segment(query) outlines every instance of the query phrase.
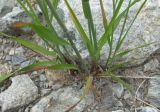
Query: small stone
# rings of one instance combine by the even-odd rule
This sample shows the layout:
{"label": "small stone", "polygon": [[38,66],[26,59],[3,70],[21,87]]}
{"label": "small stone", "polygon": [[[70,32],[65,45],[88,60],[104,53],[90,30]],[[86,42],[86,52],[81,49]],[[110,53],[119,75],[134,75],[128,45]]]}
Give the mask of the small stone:
{"label": "small stone", "polygon": [[130,91],[126,90],[128,91],[125,91],[124,96],[125,101],[127,99],[132,99],[132,95]]}
{"label": "small stone", "polygon": [[9,55],[14,55],[15,53],[15,52],[14,48],[11,48],[9,52]]}
{"label": "small stone", "polygon": [[151,107],[140,107],[142,108],[138,109],[139,111],[137,112],[160,112],[156,109]]}
{"label": "small stone", "polygon": [[15,54],[23,54],[24,53],[24,49],[21,47],[19,47],[15,49]]}
{"label": "small stone", "polygon": [[12,60],[11,60],[13,65],[19,65],[20,64],[26,60],[25,56],[21,55],[14,55],[13,57],[12,55]]}
{"label": "small stone", "polygon": [[150,60],[149,63],[145,64],[144,66],[144,70],[145,72],[150,71],[156,71],[156,70],[159,66],[159,61],[156,59],[152,59],[154,60]]}
{"label": "small stone", "polygon": [[117,107],[122,107],[123,105],[124,104],[120,101],[117,101],[114,105]]}
{"label": "small stone", "polygon": [[119,84],[117,83],[112,85],[113,92],[116,96],[116,97],[120,98],[122,95],[124,91],[124,88],[122,84]]}
{"label": "small stone", "polygon": [[131,106],[131,104],[132,106],[134,102],[133,101],[133,97],[132,93],[128,90],[124,92],[124,99],[127,104]]}
{"label": "small stone", "polygon": [[160,75],[157,75],[153,76],[157,78],[151,79],[150,78],[148,91],[147,97],[148,101],[153,105],[157,107],[160,107],[160,85],[159,87],[160,83]]}
{"label": "small stone", "polygon": [[34,100],[38,97],[38,89],[34,84],[28,75],[22,75],[18,76],[11,78],[12,82],[11,86],[9,86],[7,90],[6,90],[1,93],[0,94],[0,103],[1,111],[4,112],[8,110],[13,109],[17,107],[22,106],[26,104],[28,104]]}

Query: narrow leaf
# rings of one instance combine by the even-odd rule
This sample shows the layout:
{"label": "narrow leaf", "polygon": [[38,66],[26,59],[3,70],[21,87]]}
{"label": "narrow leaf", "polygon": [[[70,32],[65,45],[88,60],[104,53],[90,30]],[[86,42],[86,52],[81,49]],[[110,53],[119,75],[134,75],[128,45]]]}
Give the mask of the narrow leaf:
{"label": "narrow leaf", "polygon": [[43,39],[47,39],[49,41],[58,45],[69,45],[69,43],[65,40],[62,38],[57,36],[55,33],[41,25],[30,24],[29,26]]}
{"label": "narrow leaf", "polygon": [[47,68],[56,64],[56,62],[50,61],[41,61],[36,63],[35,63],[27,66],[19,70],[19,72],[23,72],[21,73],[26,72],[37,71],[43,69],[47,69]]}
{"label": "narrow leaf", "polygon": [[13,40],[14,40],[20,44],[21,44],[26,47],[27,47],[32,50],[43,55],[57,56],[56,55],[56,53],[52,51],[52,52],[47,50],[44,48],[30,41],[20,38],[12,36],[10,36],[0,32],[0,36],[1,35],[8,37]]}
{"label": "narrow leaf", "polygon": [[51,66],[46,69],[48,69],[61,70],[75,69],[76,71],[78,69],[75,65],[71,64],[58,64]]}
{"label": "narrow leaf", "polygon": [[104,6],[103,5],[103,1],[102,0],[98,0],[100,1],[101,11],[103,19],[103,23],[105,30],[107,30],[108,22],[106,17],[107,17],[105,13]]}
{"label": "narrow leaf", "polygon": [[94,46],[94,50],[96,53],[97,47],[97,42],[96,35],[96,31],[94,27],[94,24],[92,15],[90,6],[89,1],[90,0],[82,0],[83,11],[85,16],[88,21],[88,27],[89,25],[88,29],[89,27],[89,33],[91,37],[90,38],[90,44],[91,42]]}
{"label": "narrow leaf", "polygon": [[54,7],[57,8],[58,4],[60,1],[61,0],[52,0]]}
{"label": "narrow leaf", "polygon": [[0,83],[4,81],[10,77],[12,75],[8,74],[0,74]]}
{"label": "narrow leaf", "polygon": [[70,15],[79,33],[81,37],[82,38],[85,45],[87,47],[90,54],[93,55],[93,49],[90,42],[89,41],[89,40],[85,32],[77,18],[70,6],[68,2],[66,1],[68,0],[64,0],[65,3],[70,13]]}

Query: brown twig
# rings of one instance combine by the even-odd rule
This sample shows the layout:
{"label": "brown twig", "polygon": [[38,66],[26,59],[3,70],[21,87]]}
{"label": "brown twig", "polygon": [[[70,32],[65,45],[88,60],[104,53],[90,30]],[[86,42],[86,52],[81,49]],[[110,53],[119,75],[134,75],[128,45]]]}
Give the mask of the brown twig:
{"label": "brown twig", "polygon": [[[133,76],[135,77],[131,76],[117,76],[115,77],[126,79],[155,79],[157,77],[152,77],[138,76]],[[111,76],[100,75],[97,77],[104,78],[111,78]]]}
{"label": "brown twig", "polygon": [[147,105],[159,111],[160,111],[160,109],[159,109],[152,105],[148,103],[137,97],[136,96],[136,100],[138,100]]}

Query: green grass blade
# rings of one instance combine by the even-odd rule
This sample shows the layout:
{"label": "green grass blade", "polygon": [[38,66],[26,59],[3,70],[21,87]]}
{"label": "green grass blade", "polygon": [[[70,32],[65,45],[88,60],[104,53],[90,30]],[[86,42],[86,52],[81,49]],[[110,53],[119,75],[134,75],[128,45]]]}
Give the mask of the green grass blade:
{"label": "green grass blade", "polygon": [[98,42],[98,48],[99,46],[98,51],[99,52],[100,52],[102,48],[106,43],[107,41],[110,47],[111,47],[112,42],[110,38],[112,34],[116,27],[115,26],[114,22],[119,12],[124,0],[120,0],[116,9],[109,24],[108,26],[108,30],[106,31],[105,32],[103,36],[102,36]]}
{"label": "green grass blade", "polygon": [[66,1],[68,0],[64,0],[65,3],[70,13],[70,15],[79,33],[83,41],[89,52],[92,57],[93,55],[93,48],[85,32],[84,31],[84,30],[81,25],[73,11],[70,6],[68,2]]}
{"label": "green grass blade", "polygon": [[77,70],[78,69],[75,65],[71,64],[58,64],[48,67],[48,69],[59,70],[65,70],[72,69]]}
{"label": "green grass blade", "polygon": [[142,48],[147,47],[152,44],[155,44],[157,42],[153,42],[149,43],[142,45],[139,46],[134,48],[123,51],[116,54],[116,57],[124,57],[122,56],[126,55],[131,52],[138,49]]}
{"label": "green grass blade", "polygon": [[56,64],[56,62],[50,61],[41,61],[36,63],[35,63],[27,66],[19,70],[18,72],[23,73],[25,73],[33,71],[37,71],[43,69],[47,69],[47,68]]}
{"label": "green grass blade", "polygon": [[17,0],[17,1],[28,15],[32,18],[33,22],[37,24],[41,24],[41,23],[38,17],[35,13],[31,5],[28,1],[29,0],[25,0],[25,1],[27,4],[30,10],[28,10],[26,6],[25,7],[24,2],[23,4],[21,0]]}
{"label": "green grass blade", "polygon": [[54,52],[49,51],[42,47],[30,41],[20,38],[12,36],[10,36],[0,32],[0,35],[8,37],[13,40],[19,43],[20,44],[21,44],[26,47],[34,51],[43,55],[57,56],[56,55],[56,53]]}
{"label": "green grass blade", "polygon": [[43,0],[36,0],[41,9],[44,16],[47,22],[48,22],[49,18],[49,13],[48,15],[49,11],[50,10],[48,10],[46,2]]}
{"label": "green grass blade", "polygon": [[[126,13],[126,14],[122,27],[118,41],[116,47],[114,54],[115,56],[115,54],[120,48],[119,49],[120,46],[119,45],[122,38],[122,37],[126,23],[128,17],[129,9],[129,8],[127,8]],[[132,0],[130,0],[128,4],[128,7],[130,6]],[[118,21],[119,21],[119,20],[118,19]]]}
{"label": "green grass blade", "polygon": [[40,61],[42,62],[38,62],[30,65],[19,70],[20,73],[25,73],[29,72],[36,71],[44,69],[51,70],[64,70],[73,69],[77,70],[77,67],[75,65],[69,64],[57,64],[56,62],[52,61]]}
{"label": "green grass blade", "polygon": [[[56,10],[58,6],[58,5],[60,1],[61,0],[52,0],[52,3],[55,8]],[[54,16],[54,15],[51,11],[50,20],[51,21],[52,21]]]}
{"label": "green grass blade", "polygon": [[0,74],[0,83],[4,81],[10,77],[12,75],[8,74]]}
{"label": "green grass blade", "polygon": [[30,41],[25,40],[20,38],[11,38],[20,44],[22,44],[22,45],[31,49],[36,52],[41,54],[44,55],[56,56],[56,53],[52,51],[52,52],[47,50],[44,48]]}
{"label": "green grass blade", "polygon": [[21,6],[27,14],[31,17],[32,17],[33,20],[34,18],[34,16],[32,14],[26,7],[22,2],[21,0],[17,0],[17,1]]}
{"label": "green grass blade", "polygon": [[[105,44],[107,41],[110,47],[111,45],[111,41],[110,37],[112,32],[112,27],[114,26],[113,30],[114,29],[116,29],[120,22],[123,17],[127,11],[127,10],[133,6],[138,2],[141,0],[134,0],[128,7],[117,16],[118,13],[114,14],[109,24],[108,25],[108,30],[106,31],[105,32],[98,42],[98,46],[99,46],[98,52],[100,52],[102,48]],[[122,4],[119,4],[120,7]],[[118,12],[117,10],[116,12]]]}
{"label": "green grass blade", "polygon": [[69,45],[69,43],[65,40],[62,38],[58,37],[55,33],[41,25],[31,24],[28,26],[30,27],[43,39],[47,39],[49,41],[58,45]]}
{"label": "green grass blade", "polygon": [[103,19],[103,24],[106,31],[108,26],[108,21],[106,17],[107,17],[105,13],[105,12],[102,0],[99,0],[101,9],[101,11]]}
{"label": "green grass blade", "polygon": [[69,41],[71,45],[71,46],[80,60],[81,60],[81,64],[82,62],[82,58],[79,52],[74,43],[70,37],[70,34],[69,34],[67,29],[65,25],[62,21],[58,14],[57,15],[56,9],[49,0],[45,0],[49,8],[50,8],[51,12],[54,16],[60,26],[64,32],[67,36],[67,38]]}
{"label": "green grass blade", "polygon": [[53,4],[56,9],[58,5],[58,3],[61,1],[59,0],[52,0],[52,4]]}
{"label": "green grass blade", "polygon": [[15,70],[14,72],[8,73],[0,74],[0,83],[6,80],[17,73],[20,69]]}
{"label": "green grass blade", "polygon": [[94,26],[93,19],[90,6],[89,1],[90,0],[82,0],[83,11],[85,16],[88,21],[89,31],[91,32],[89,32],[91,35],[90,39],[91,37],[90,41],[94,41],[89,43],[95,43],[93,44],[94,46],[95,53],[97,49],[97,45],[96,32]]}
{"label": "green grass blade", "polygon": [[112,0],[113,8],[113,15],[116,9],[116,1],[114,0]]}

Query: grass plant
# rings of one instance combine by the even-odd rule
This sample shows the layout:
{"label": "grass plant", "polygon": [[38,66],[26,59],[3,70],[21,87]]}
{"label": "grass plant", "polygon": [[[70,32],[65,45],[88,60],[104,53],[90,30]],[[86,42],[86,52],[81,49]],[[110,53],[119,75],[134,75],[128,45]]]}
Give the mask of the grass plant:
{"label": "grass plant", "polygon": [[[86,74],[86,77],[88,77],[85,89],[84,90],[82,100],[92,84],[92,78],[100,73],[106,73],[106,77],[109,74],[114,80],[127,86],[127,85],[124,81],[117,77],[113,74],[113,70],[124,65],[129,61],[121,63],[117,65],[113,64],[118,60],[134,50],[144,47],[148,46],[150,44],[145,44],[134,48],[123,51],[121,49],[126,38],[130,30],[138,15],[144,6],[147,0],[129,0],[128,4],[122,11],[122,5],[124,4],[124,0],[113,0],[113,14],[110,20],[107,17],[107,12],[104,7],[102,0],[99,0],[99,2],[103,19],[103,25],[105,30],[101,37],[97,37],[97,34],[92,14],[91,6],[88,0],[81,0],[83,12],[88,24],[88,29],[89,33],[87,34],[81,24],[72,8],[67,0],[63,0],[68,10],[72,20],[76,28],[80,35],[80,37],[83,41],[84,45],[88,51],[91,62],[87,62],[82,57],[74,42],[70,36],[70,34],[67,28],[59,16],[56,10],[58,5],[59,0],[37,0],[37,3],[41,10],[45,20],[45,24],[43,24],[36,13],[34,9],[31,5],[28,0],[20,1],[22,0],[17,0],[18,2],[25,11],[32,19],[32,23],[16,23],[21,27],[29,27],[44,41],[47,46],[47,48],[42,47],[37,44],[32,42],[29,40],[22,39],[18,37],[10,36],[1,32],[0,31],[0,35],[7,37],[32,50],[42,55],[53,57],[57,57],[57,60],[41,60],[40,62],[32,64],[13,73],[16,74],[21,74],[26,72],[44,69],[48,69],[59,70],[63,69],[72,70],[76,71],[77,75],[81,76],[81,74]],[[106,58],[106,64],[102,69],[99,61],[100,61],[102,49],[106,44],[109,48],[109,54]],[[137,9],[135,15],[131,21],[127,23],[129,12],[132,7],[139,3],[140,1],[141,5]],[[53,18],[57,21],[62,31],[66,34],[67,38],[62,37],[56,32],[55,28],[52,24]],[[115,48],[113,46],[115,37],[114,34],[121,22],[122,24],[119,35],[118,41]],[[0,81],[5,80],[12,75],[6,75],[9,77],[1,78],[0,77]],[[70,53],[68,49],[72,49],[75,53]],[[49,51],[48,48],[52,49],[52,51]],[[76,60],[80,60],[78,64]],[[103,71],[99,72],[101,68]]]}

